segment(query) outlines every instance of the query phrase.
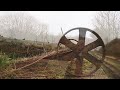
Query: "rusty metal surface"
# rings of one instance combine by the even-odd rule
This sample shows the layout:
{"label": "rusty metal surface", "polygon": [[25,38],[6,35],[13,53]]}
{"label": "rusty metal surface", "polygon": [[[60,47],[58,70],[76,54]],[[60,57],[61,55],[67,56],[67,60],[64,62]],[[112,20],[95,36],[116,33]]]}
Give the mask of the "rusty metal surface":
{"label": "rusty metal surface", "polygon": [[[94,73],[99,69],[102,64],[105,57],[105,47],[103,42],[100,36],[95,32],[89,29],[85,28],[76,28],[72,29],[65,33],[61,38],[58,44],[58,46],[59,48],[61,43],[62,44],[66,47],[70,49],[72,51],[68,54],[67,54],[66,58],[67,60],[71,59],[75,60],[73,59],[77,59],[75,63],[76,63],[76,68],[74,76],[80,76],[78,77],[84,76],[88,76]],[[82,66],[83,68],[83,58],[84,58],[90,62],[94,65],[95,65],[96,68],[94,70],[87,74],[83,74],[82,72],[83,72]],[[102,46],[103,50],[103,53],[102,58],[103,59],[99,60],[95,57],[88,53],[88,52],[97,47],[99,46]],[[85,43],[86,33],[88,31],[94,34],[98,39],[95,41],[85,46]],[[70,32],[75,30],[79,30],[79,32],[78,41],[73,39],[69,39],[65,36]],[[77,44],[75,44],[70,40],[73,40],[77,42]]]}

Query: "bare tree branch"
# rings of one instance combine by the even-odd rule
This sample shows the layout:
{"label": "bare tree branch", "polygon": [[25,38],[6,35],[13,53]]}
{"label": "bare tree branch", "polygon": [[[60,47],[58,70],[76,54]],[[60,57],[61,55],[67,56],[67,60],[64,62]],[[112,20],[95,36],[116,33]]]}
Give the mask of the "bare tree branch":
{"label": "bare tree branch", "polygon": [[120,32],[119,28],[120,30],[120,22],[119,24],[120,20],[120,12],[118,11],[101,11],[99,12],[98,12],[94,19],[94,23],[93,24],[95,28],[95,31],[100,34],[100,35],[104,41],[106,43],[110,42],[112,39],[120,37],[119,36]]}

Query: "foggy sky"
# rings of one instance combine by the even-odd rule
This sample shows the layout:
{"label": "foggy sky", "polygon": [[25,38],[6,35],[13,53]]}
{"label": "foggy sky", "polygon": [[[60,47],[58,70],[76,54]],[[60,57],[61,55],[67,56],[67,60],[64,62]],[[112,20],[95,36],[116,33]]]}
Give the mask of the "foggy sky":
{"label": "foggy sky", "polygon": [[[91,29],[93,29],[92,21],[96,12],[94,11],[20,11],[22,12],[26,12],[26,13],[31,15],[35,17],[36,19],[42,23],[44,23],[48,25],[48,31],[52,34],[56,35],[60,33],[61,33],[61,28],[62,28],[64,33],[70,29],[77,27],[83,27]],[[18,12],[19,11],[0,11],[0,15],[6,15],[6,14]],[[75,35],[75,33],[71,33],[74,35]]]}
{"label": "foggy sky", "polygon": [[28,12],[42,22],[44,22],[48,24],[49,26],[49,30],[52,34],[56,34],[61,33],[61,28],[62,28],[64,33],[70,29],[77,27],[83,27],[91,29],[93,29],[92,21],[96,12],[94,11],[30,11]]}

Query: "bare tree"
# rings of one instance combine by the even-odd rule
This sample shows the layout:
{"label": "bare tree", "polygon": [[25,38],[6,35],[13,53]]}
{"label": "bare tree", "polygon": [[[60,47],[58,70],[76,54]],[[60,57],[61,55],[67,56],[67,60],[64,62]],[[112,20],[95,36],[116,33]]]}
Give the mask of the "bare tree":
{"label": "bare tree", "polygon": [[119,28],[120,30],[120,22],[119,24],[120,20],[120,12],[118,11],[100,11],[100,13],[99,11],[95,17],[93,24],[95,28],[95,31],[102,37],[105,42],[106,43],[107,43],[113,39],[116,38],[118,38],[120,33]]}
{"label": "bare tree", "polygon": [[20,38],[20,39],[24,38],[33,39],[34,36],[34,39],[37,39],[36,35],[43,35],[43,33],[47,31],[47,28],[44,28],[42,27],[45,26],[47,27],[47,25],[43,24],[38,21],[32,16],[28,15],[28,13],[22,12],[19,12],[15,13],[11,13],[7,15],[1,16],[0,19],[0,27],[1,33],[8,37],[15,38]]}

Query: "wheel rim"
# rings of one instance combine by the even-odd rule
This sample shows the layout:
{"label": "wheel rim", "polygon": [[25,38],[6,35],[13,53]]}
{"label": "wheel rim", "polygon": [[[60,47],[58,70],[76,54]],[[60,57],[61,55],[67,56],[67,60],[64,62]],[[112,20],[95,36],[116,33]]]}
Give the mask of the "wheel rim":
{"label": "wheel rim", "polygon": [[[71,74],[72,76],[83,77],[88,76],[94,73],[99,69],[103,62],[105,57],[105,46],[103,41],[99,35],[95,32],[87,28],[74,28],[70,30],[65,33],[61,38],[58,43],[58,50],[60,46],[60,44],[66,45],[64,46],[68,48],[72,51],[71,54],[71,55],[77,59],[76,62],[76,67],[75,74]],[[83,64],[83,58],[84,58],[94,65],[95,65],[96,68],[89,73],[85,74],[81,73],[84,71],[82,70]],[[99,46],[102,46],[102,50],[103,50],[102,54],[102,58],[103,59],[99,60],[95,57],[88,53],[88,52],[97,47]],[[89,44],[85,45],[86,32],[88,31],[94,34],[97,38],[98,39],[93,42]],[[79,34],[78,41],[73,39],[67,39],[66,36],[68,33],[73,31],[75,30],[79,30]],[[71,40],[73,40],[77,42],[77,44],[72,43]]]}

